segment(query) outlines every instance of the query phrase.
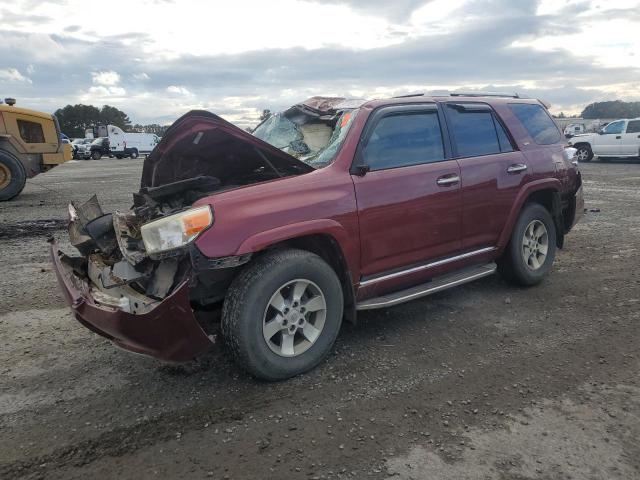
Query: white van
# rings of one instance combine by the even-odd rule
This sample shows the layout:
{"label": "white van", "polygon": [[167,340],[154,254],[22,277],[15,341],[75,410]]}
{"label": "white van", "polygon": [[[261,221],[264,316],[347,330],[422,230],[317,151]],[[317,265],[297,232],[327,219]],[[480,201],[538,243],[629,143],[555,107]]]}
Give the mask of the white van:
{"label": "white van", "polygon": [[85,138],[102,137],[107,137],[109,140],[109,144],[111,155],[117,158],[129,157],[136,158],[140,155],[146,155],[150,153],[160,140],[156,134],[124,132],[120,127],[113,125],[99,125],[91,129],[87,129],[85,133]]}

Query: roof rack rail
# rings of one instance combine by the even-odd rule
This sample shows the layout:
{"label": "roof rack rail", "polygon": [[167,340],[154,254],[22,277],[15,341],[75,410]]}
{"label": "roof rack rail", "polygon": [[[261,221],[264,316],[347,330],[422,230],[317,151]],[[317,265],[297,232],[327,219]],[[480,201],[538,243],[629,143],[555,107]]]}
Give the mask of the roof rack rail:
{"label": "roof rack rail", "polygon": [[402,95],[391,97],[394,98],[407,98],[421,96],[425,96],[425,93],[423,92],[415,92],[417,93],[413,93]]}
{"label": "roof rack rail", "polygon": [[517,98],[523,98],[517,93],[487,92],[450,92],[449,95],[452,96],[477,97],[496,97]]}

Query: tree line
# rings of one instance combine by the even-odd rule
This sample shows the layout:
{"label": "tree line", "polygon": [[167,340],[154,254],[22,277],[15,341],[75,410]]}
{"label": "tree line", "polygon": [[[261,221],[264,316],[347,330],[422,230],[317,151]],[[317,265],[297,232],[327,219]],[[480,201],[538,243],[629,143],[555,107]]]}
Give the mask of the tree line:
{"label": "tree line", "polygon": [[608,119],[623,118],[635,118],[640,117],[640,102],[626,102],[618,100],[614,101],[596,102],[588,105],[581,113],[581,117],[585,119],[597,119],[604,118]]}
{"label": "tree line", "polygon": [[101,108],[96,107],[92,105],[76,104],[77,105],[68,105],[55,111],[54,114],[57,118],[62,132],[72,138],[84,138],[86,130],[100,124],[105,125],[115,125],[128,132],[152,133],[162,137],[168,126],[156,124],[143,125],[139,124],[132,125],[130,118],[126,113],[113,106],[105,105]]}

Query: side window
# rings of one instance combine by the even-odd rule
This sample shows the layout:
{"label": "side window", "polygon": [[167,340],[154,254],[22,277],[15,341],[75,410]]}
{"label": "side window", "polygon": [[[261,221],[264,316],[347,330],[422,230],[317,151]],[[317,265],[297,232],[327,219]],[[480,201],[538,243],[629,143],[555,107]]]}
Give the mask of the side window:
{"label": "side window", "polygon": [[21,138],[27,143],[45,143],[44,132],[41,124],[39,123],[18,119],[17,122],[18,127]]}
{"label": "side window", "polygon": [[626,133],[640,133],[640,120],[632,120],[628,122]]}
{"label": "side window", "polygon": [[[460,105],[454,105],[448,104],[447,110],[450,127],[457,152],[458,157],[469,157],[501,153],[501,147],[496,126],[492,112],[487,109],[466,109]],[[506,132],[500,127],[505,147],[511,149]]]}
{"label": "side window", "polygon": [[548,145],[556,143],[560,141],[561,137],[559,130],[554,122],[543,107],[538,104],[509,104],[510,108],[518,119],[523,125],[529,134],[538,145]]}
{"label": "side window", "polygon": [[608,124],[602,131],[606,134],[621,134],[624,128],[625,122],[623,121],[618,121]]}
{"label": "side window", "polygon": [[441,161],[444,160],[444,146],[437,111],[429,112],[393,114],[380,119],[376,125],[363,151],[364,164],[369,166],[371,170],[379,170]]}

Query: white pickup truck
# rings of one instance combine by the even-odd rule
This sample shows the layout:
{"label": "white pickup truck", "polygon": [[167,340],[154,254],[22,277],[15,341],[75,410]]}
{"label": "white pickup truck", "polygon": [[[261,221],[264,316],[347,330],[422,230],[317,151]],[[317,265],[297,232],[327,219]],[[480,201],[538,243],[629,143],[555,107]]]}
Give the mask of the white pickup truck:
{"label": "white pickup truck", "polygon": [[569,140],[569,145],[577,149],[576,157],[580,161],[590,161],[595,155],[601,159],[605,159],[613,157],[640,157],[640,118],[635,119],[622,119],[613,121],[596,133],[582,134],[576,135]]}

